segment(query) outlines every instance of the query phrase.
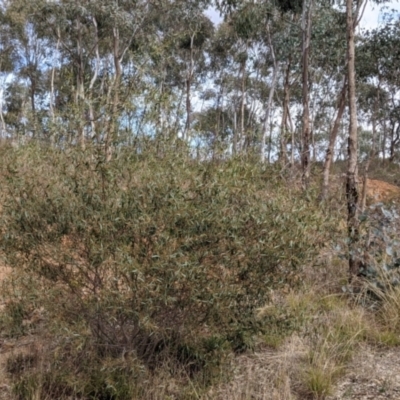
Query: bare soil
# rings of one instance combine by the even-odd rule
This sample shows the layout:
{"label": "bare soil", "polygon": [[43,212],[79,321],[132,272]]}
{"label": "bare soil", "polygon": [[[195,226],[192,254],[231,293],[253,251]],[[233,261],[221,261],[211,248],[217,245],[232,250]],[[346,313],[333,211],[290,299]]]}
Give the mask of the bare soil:
{"label": "bare soil", "polygon": [[373,203],[384,201],[400,200],[400,187],[388,183],[380,180],[367,179],[367,195],[370,201]]}
{"label": "bare soil", "polygon": [[[300,392],[295,375],[299,373],[298,366],[304,354],[303,342],[295,337],[289,340],[280,350],[270,350],[249,355],[244,355],[233,361],[236,365],[234,378],[228,383],[211,390],[207,399],[253,400],[302,400],[311,398]],[[400,352],[398,348],[386,349],[376,349],[365,345],[354,357],[352,362],[348,366],[346,372],[334,388],[332,395],[328,396],[325,400],[400,400]]]}
{"label": "bare soil", "polygon": [[400,400],[400,351],[398,348],[384,349],[376,349],[365,346],[356,356],[347,368],[347,372],[338,384],[334,395],[327,398],[327,400],[343,400],[347,399],[356,400]]}

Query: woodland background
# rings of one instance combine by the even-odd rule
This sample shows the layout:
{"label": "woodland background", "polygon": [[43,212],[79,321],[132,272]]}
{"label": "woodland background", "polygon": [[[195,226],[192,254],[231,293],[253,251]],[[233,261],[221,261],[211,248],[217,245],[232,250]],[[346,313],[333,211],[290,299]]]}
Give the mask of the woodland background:
{"label": "woodland background", "polygon": [[[337,3],[313,0],[246,1],[116,0],[4,0],[0,2],[0,134],[0,275],[2,284],[0,311],[0,396],[6,399],[121,399],[340,399],[335,387],[346,378],[356,399],[367,390],[374,398],[398,399],[400,371],[390,352],[400,344],[399,158],[400,136],[400,18],[390,11],[375,30],[357,30],[366,3],[360,0]],[[365,387],[377,369],[358,383],[357,357],[371,353],[393,362],[378,385]],[[215,26],[207,16],[212,9],[221,13],[222,22]]]}

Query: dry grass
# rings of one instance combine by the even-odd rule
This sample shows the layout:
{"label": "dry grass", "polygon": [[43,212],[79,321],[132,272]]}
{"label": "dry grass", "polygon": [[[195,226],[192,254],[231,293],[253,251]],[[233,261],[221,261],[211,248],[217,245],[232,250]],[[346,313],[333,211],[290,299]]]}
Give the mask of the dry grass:
{"label": "dry grass", "polygon": [[[276,298],[276,305],[270,304],[260,311],[260,317],[277,313],[281,314],[286,308],[286,318],[296,318],[296,331],[282,342],[273,347],[266,348],[253,355],[240,356],[232,361],[234,373],[230,382],[219,386],[210,391],[207,398],[218,399],[248,400],[252,399],[285,400],[313,398],[314,399],[324,399],[334,391],[335,385],[346,372],[346,367],[356,352],[359,344],[363,342],[369,328],[368,316],[361,307],[351,306],[342,298],[335,296],[324,296],[309,289],[306,293],[290,293],[285,297]],[[264,338],[264,342],[269,343],[270,338]]]}
{"label": "dry grass", "polygon": [[[337,388],[347,387],[348,377],[354,373],[354,366],[364,362],[368,354],[373,353],[375,349],[384,347],[383,352],[392,353],[388,347],[399,344],[395,338],[400,336],[390,329],[398,325],[400,310],[400,289],[386,294],[380,311],[367,309],[361,297],[352,298],[342,295],[333,295],[342,284],[347,271],[347,264],[330,257],[328,262],[317,271],[304,267],[304,287],[301,291],[277,292],[271,293],[271,302],[259,310],[259,318],[271,316],[293,321],[296,330],[286,338],[277,337],[275,333],[260,338],[260,348],[256,353],[243,355],[230,361],[233,373],[228,382],[212,388],[204,399],[219,399],[248,400],[252,399],[267,400],[341,399],[341,393],[336,396]],[[380,392],[386,388],[396,394],[397,387],[393,380],[397,373],[392,373],[388,367],[382,366],[379,377]],[[374,369],[373,364],[369,370],[358,370],[360,385],[366,386],[369,378],[374,379]],[[330,277],[329,285],[322,279],[315,279],[315,275]],[[358,387],[357,394],[363,389]],[[362,397],[351,397],[358,400]]]}
{"label": "dry grass", "polygon": [[266,350],[250,355],[243,355],[238,357],[232,361],[233,377],[230,382],[213,388],[203,398],[207,399],[226,400],[224,399],[241,400],[257,399],[264,400],[291,400],[296,398],[293,388],[292,376],[298,362],[305,356],[306,350],[302,341],[297,337],[292,337],[280,348],[279,352],[270,350]]}

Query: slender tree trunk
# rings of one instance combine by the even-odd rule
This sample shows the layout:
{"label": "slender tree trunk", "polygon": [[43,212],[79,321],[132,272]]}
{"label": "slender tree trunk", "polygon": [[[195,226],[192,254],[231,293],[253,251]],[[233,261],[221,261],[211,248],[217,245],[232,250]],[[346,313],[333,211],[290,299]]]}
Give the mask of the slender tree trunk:
{"label": "slender tree trunk", "polygon": [[302,175],[302,182],[304,189],[307,189],[309,185],[310,173],[310,123],[309,100],[309,56],[310,48],[311,28],[312,6],[312,0],[303,0],[302,33],[303,31],[302,46],[302,101],[303,105],[302,124],[302,144],[301,153]]}
{"label": "slender tree trunk", "polygon": [[287,132],[287,110],[286,95],[284,98],[282,110],[281,130],[280,145],[280,149],[279,160],[281,164],[282,168],[283,167],[287,164],[288,159],[287,150],[287,140],[286,136]]}
{"label": "slender tree trunk", "polygon": [[363,183],[362,191],[361,208],[361,212],[364,212],[366,207],[367,187],[368,175],[369,167],[371,162],[375,156],[376,150],[376,120],[378,113],[378,107],[380,100],[380,86],[378,83],[377,95],[374,102],[374,109],[372,115],[372,143],[371,150],[368,156],[365,166],[364,170]]}
{"label": "slender tree trunk", "polygon": [[35,101],[36,89],[36,79],[33,77],[31,77],[30,80],[30,97],[31,107],[32,113],[35,119],[36,111],[36,105]]}
{"label": "slender tree trunk", "polygon": [[[56,106],[55,89],[54,80],[55,82],[55,73],[56,67],[55,69],[56,61],[54,56],[53,61],[53,66],[51,71],[50,84],[50,96],[49,105],[51,120],[53,125],[55,125],[56,120],[55,111]],[[58,52],[60,45],[61,40],[60,37],[60,30],[61,29],[57,28],[57,35],[56,54],[58,54]],[[55,143],[55,132],[51,130],[50,135],[50,142],[53,146]]]}
{"label": "slender tree trunk", "polygon": [[113,29],[113,57],[115,74],[110,87],[113,94],[112,99],[111,110],[107,127],[106,131],[105,142],[105,155],[106,161],[110,161],[112,157],[113,149],[113,142],[115,138],[117,130],[118,111],[119,109],[120,98],[119,94],[122,75],[122,62],[120,54],[120,37],[119,30],[116,26]]}
{"label": "slender tree trunk", "polygon": [[347,50],[348,72],[348,94],[350,121],[348,141],[348,161],[346,191],[347,197],[348,219],[349,251],[349,271],[352,277],[360,274],[361,262],[357,256],[359,237],[358,210],[358,204],[359,196],[357,184],[357,154],[358,148],[357,125],[356,90],[355,77],[355,52],[354,37],[355,25],[353,22],[353,0],[346,0],[347,30]]}
{"label": "slender tree trunk", "polygon": [[394,144],[395,132],[395,128],[394,121],[391,121],[390,124],[390,136],[389,155],[389,162],[391,162],[393,161],[394,153]]}
{"label": "slender tree trunk", "polygon": [[189,66],[186,81],[186,118],[184,134],[184,139],[189,139],[191,122],[191,89],[193,76],[194,66],[194,34],[192,34],[190,40],[190,53]]}
{"label": "slender tree trunk", "polygon": [[111,136],[109,139],[108,148],[106,151],[106,158],[108,162],[111,159],[112,155],[112,143],[110,143],[110,140],[115,138],[117,128],[116,127],[118,116],[118,112],[120,99],[119,94],[122,75],[122,69],[120,55],[120,40],[119,29],[115,27],[113,30],[114,44],[113,49],[114,55],[114,59],[115,75],[113,87],[114,91],[114,97],[113,101],[111,118],[112,118],[111,132]]}
{"label": "slender tree trunk", "polygon": [[[271,85],[268,98],[268,102],[265,114],[265,118],[263,126],[263,133],[261,149],[261,162],[265,162],[265,152],[266,140],[268,135],[269,123],[272,105],[276,83],[277,79],[278,65],[276,60],[275,53],[270,34],[269,25],[267,25],[267,34],[270,51],[271,57],[273,64],[273,73],[272,78]],[[270,132],[270,138],[272,134],[272,128]],[[269,153],[268,158],[270,157],[270,150],[267,152]]]}
{"label": "slender tree trunk", "polygon": [[37,83],[35,73],[36,75],[37,67],[36,61],[32,63],[34,64],[29,65],[30,70],[28,78],[30,82],[29,89],[29,97],[31,106],[32,118],[32,138],[36,137],[38,125],[36,117],[36,104],[35,100]]}
{"label": "slender tree trunk", "polygon": [[[224,92],[224,76],[225,72],[222,70],[220,77],[221,86],[220,84],[220,90],[217,96],[216,103],[217,116],[216,120],[214,136],[212,146],[212,159],[215,160],[217,156],[219,145],[218,139],[222,128],[222,132],[224,132],[223,122],[224,102],[223,104]],[[220,126],[222,121],[222,127]]]}
{"label": "slender tree trunk", "polygon": [[[232,151],[233,155],[236,155],[239,151],[238,147],[240,138],[240,133],[238,127],[238,116],[236,100],[233,103],[233,138]],[[242,83],[244,83],[243,78],[243,69],[245,69],[245,63],[242,62],[238,72],[237,80],[241,79],[242,76]],[[239,98],[239,90],[240,92],[239,86],[237,86],[236,97],[238,100]],[[244,101],[243,91],[242,92],[240,107]],[[242,84],[242,89],[243,89],[243,85]]]}
{"label": "slender tree trunk", "polygon": [[271,162],[272,144],[272,140],[273,126],[273,122],[271,118],[270,121],[269,133],[268,150],[268,157],[267,159],[269,165]]}
{"label": "slender tree trunk", "polygon": [[294,168],[295,162],[295,149],[296,145],[295,141],[295,130],[293,122],[291,115],[291,112],[289,104],[288,105],[287,112],[288,116],[288,120],[291,134],[291,157],[290,155],[291,161],[291,167]]}
{"label": "slender tree trunk", "polygon": [[386,119],[384,122],[383,131],[382,144],[381,142],[382,152],[382,163],[384,164],[386,160],[386,151],[387,133],[387,124]]}
{"label": "slender tree trunk", "polygon": [[[176,110],[176,114],[174,126],[172,130],[171,131],[175,133],[178,132],[179,128],[179,122],[181,118],[180,109],[181,109],[185,94],[185,88],[183,85],[182,90],[181,95],[180,95],[178,104]],[[174,139],[176,138],[176,135],[173,136],[175,136]]]}
{"label": "slender tree trunk", "polygon": [[[339,98],[336,117],[332,130],[329,137],[329,144],[327,149],[326,154],[323,173],[323,180],[321,194],[320,198],[324,200],[327,198],[329,190],[329,183],[330,171],[334,155],[334,151],[337,137],[338,136],[340,123],[342,118],[346,103],[346,95],[348,91],[348,78],[346,74],[343,84],[341,92]],[[354,30],[360,21],[361,16],[363,12],[361,0],[357,5],[356,16],[353,20],[353,24]]]}
{"label": "slender tree trunk", "polygon": [[4,92],[2,88],[0,88],[0,116],[1,126],[0,137],[5,137],[6,135],[6,126],[3,114],[3,100]]}
{"label": "slender tree trunk", "polygon": [[[234,109],[233,112],[233,136],[232,151],[233,155],[236,155],[237,153],[238,135],[237,120],[237,114],[236,109]],[[235,105],[233,106],[235,107]]]}
{"label": "slender tree trunk", "polygon": [[327,149],[326,154],[323,172],[323,180],[321,196],[321,200],[326,200],[329,190],[329,185],[330,171],[334,154],[335,145],[339,130],[340,124],[344,111],[346,103],[346,97],[348,89],[347,84],[347,76],[344,80],[343,85],[339,98],[337,112],[333,127],[330,133],[329,144]]}
{"label": "slender tree trunk", "polygon": [[290,75],[291,59],[290,55],[288,61],[286,68],[285,74],[284,89],[284,95],[282,111],[281,131],[280,146],[281,147],[280,152],[280,160],[283,167],[286,164],[288,159],[287,150],[287,128],[288,110],[290,98],[289,89],[290,91]]}
{"label": "slender tree trunk", "polygon": [[[56,63],[54,57],[53,62],[53,66],[51,71],[50,90],[50,100],[49,104],[50,108],[50,113],[52,120],[53,124],[55,121],[55,105],[56,101],[55,96],[55,89],[54,85],[55,77],[55,67]],[[57,37],[56,52],[57,54],[59,49],[60,43],[60,30],[61,29],[57,28]]]}
{"label": "slender tree trunk", "polygon": [[78,128],[79,140],[81,148],[85,149],[85,124],[84,101],[85,97],[84,86],[84,62],[83,57],[82,34],[82,28],[79,16],[76,21],[77,38],[76,43],[77,60],[76,63],[77,68],[76,83],[75,104],[76,104],[78,115],[80,111],[82,111],[78,117]]}
{"label": "slender tree trunk", "polygon": [[[240,143],[243,139],[245,135],[245,116],[246,94],[246,60],[244,60],[241,65],[241,93],[240,114],[240,138],[238,141],[237,145],[238,145],[238,143],[240,148]],[[247,51],[247,47],[246,45],[246,49]]]}
{"label": "slender tree trunk", "polygon": [[398,124],[396,129],[396,121],[392,121],[391,138],[390,147],[389,162],[393,162],[395,158],[396,148],[400,140],[400,124]]}
{"label": "slender tree trunk", "polygon": [[97,133],[94,113],[93,106],[93,88],[98,76],[100,64],[100,59],[98,41],[99,43],[98,36],[98,28],[97,21],[95,17],[93,17],[92,20],[94,27],[95,31],[95,35],[94,39],[96,44],[95,45],[95,52],[96,56],[94,72],[89,86],[89,116],[91,127],[91,138],[93,139],[97,137]]}

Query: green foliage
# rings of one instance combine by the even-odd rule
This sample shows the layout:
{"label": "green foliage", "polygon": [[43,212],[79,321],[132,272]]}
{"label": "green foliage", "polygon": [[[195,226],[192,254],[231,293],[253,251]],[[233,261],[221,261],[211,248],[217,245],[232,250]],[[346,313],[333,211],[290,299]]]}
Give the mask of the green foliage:
{"label": "green foliage", "polygon": [[[119,359],[128,353],[144,370],[153,371],[168,361],[189,377],[202,376],[204,384],[213,376],[224,356],[231,351],[241,352],[251,347],[256,334],[269,331],[268,322],[257,319],[255,310],[267,302],[269,289],[295,284],[297,269],[312,260],[325,240],[321,228],[327,219],[307,200],[302,200],[277,179],[274,169],[241,160],[233,160],[223,163],[198,162],[182,157],[156,158],[150,154],[136,155],[126,148],[108,164],[91,149],[85,152],[69,149],[58,151],[33,146],[10,151],[3,157],[2,172],[7,180],[6,199],[3,206],[1,247],[10,266],[37,283],[24,287],[23,296],[34,296],[36,305],[46,310],[48,334],[63,339],[62,350],[51,350],[54,365],[65,365],[90,353],[102,372],[107,360]],[[86,375],[91,368],[81,361],[65,371]],[[68,358],[72,350],[68,350],[75,341],[74,357]],[[71,388],[70,375],[63,384]],[[109,398],[132,398],[128,394]],[[126,383],[114,383],[121,389]],[[87,394],[90,382],[83,390]],[[102,386],[96,381],[92,387]],[[55,356],[60,351],[66,356]]]}

